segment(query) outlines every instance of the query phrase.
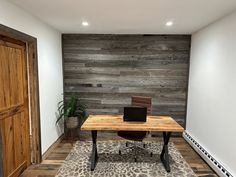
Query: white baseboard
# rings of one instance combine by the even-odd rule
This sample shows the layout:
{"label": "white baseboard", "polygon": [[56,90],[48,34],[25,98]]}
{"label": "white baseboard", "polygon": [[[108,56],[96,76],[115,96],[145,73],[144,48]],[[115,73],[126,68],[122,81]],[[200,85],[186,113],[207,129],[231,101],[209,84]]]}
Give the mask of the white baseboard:
{"label": "white baseboard", "polygon": [[219,176],[224,177],[235,177],[224,167],[223,166],[220,162],[215,159],[210,153],[206,151],[204,147],[203,147],[193,138],[185,131],[183,134],[184,139],[192,146],[195,150],[206,162]]}

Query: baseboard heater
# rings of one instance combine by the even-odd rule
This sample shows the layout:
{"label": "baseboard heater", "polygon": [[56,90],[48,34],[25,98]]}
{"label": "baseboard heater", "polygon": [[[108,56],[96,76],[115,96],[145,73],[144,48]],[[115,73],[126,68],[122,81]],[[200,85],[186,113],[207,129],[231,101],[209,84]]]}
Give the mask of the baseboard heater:
{"label": "baseboard heater", "polygon": [[214,170],[215,170],[218,175],[222,177],[235,177],[227,170],[213,157],[195,140],[185,131],[183,134],[184,139],[192,146],[195,150],[209,165]]}

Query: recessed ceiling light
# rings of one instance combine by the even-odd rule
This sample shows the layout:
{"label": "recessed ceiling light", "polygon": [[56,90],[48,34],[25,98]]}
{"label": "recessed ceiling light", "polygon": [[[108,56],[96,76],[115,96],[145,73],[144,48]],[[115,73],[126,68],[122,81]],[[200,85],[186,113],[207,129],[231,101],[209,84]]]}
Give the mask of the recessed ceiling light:
{"label": "recessed ceiling light", "polygon": [[173,25],[173,21],[168,21],[167,23],[166,21],[166,26],[172,26]]}
{"label": "recessed ceiling light", "polygon": [[90,24],[86,21],[83,21],[82,24],[84,26],[88,26]]}

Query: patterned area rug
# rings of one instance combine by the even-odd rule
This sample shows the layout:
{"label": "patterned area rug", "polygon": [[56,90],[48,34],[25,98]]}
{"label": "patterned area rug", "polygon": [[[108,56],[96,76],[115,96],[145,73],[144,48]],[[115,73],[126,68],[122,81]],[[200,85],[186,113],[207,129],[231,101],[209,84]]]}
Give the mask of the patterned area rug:
{"label": "patterned area rug", "polygon": [[159,156],[162,148],[162,142],[147,142],[146,147],[149,151],[153,152],[153,156],[151,158],[147,150],[138,150],[137,162],[134,162],[134,151],[128,150],[122,151],[122,155],[119,155],[118,151],[119,149],[120,143],[124,144],[124,142],[114,141],[107,141],[97,142],[99,159],[94,171],[90,171],[90,157],[92,146],[92,141],[86,141],[84,142],[76,142],[76,143],[73,149],[66,159],[65,162],[60,169],[56,177],[163,177],[196,177],[196,176],[190,167],[175,147],[173,143],[169,142],[169,146],[170,160],[171,172],[167,173],[164,168]]}

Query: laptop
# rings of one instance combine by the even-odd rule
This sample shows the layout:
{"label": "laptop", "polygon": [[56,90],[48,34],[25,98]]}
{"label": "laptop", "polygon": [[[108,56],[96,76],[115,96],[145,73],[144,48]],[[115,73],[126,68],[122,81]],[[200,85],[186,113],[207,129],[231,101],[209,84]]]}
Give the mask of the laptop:
{"label": "laptop", "polygon": [[147,112],[147,108],[145,107],[124,107],[124,113],[123,120],[126,121],[133,121],[142,122],[146,122]]}

